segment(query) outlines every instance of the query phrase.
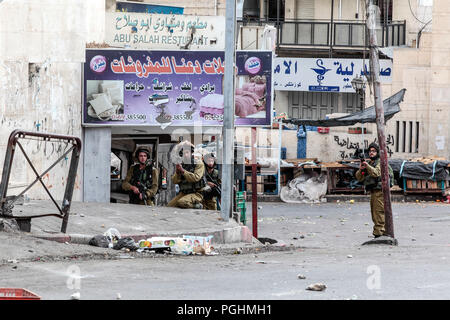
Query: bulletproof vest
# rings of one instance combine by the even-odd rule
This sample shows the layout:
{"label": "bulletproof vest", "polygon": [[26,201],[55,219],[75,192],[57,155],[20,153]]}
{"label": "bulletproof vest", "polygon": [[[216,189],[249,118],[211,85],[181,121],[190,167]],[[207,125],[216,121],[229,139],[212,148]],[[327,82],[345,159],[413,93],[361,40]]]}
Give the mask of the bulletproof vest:
{"label": "bulletproof vest", "polygon": [[[199,191],[203,188],[204,188],[206,184],[206,180],[204,176],[198,181],[194,183],[186,181],[183,175],[182,177],[182,181],[178,184],[180,188],[180,192],[187,194],[194,193]],[[192,173],[194,173],[196,167],[196,163],[189,164],[185,164],[183,163],[182,165],[183,169]],[[194,162],[193,159],[192,162]]]}
{"label": "bulletproof vest", "polygon": [[214,170],[210,173],[208,173],[207,169],[208,171],[206,164],[205,167],[205,175],[207,182],[211,182],[215,183],[217,182],[219,177],[219,173],[217,169],[212,169]]}
{"label": "bulletproof vest", "polygon": [[[376,190],[381,190],[382,188],[382,182],[381,177],[373,177],[367,174],[363,182],[364,186],[367,191]],[[388,166],[390,185],[391,188],[394,184],[394,177],[393,170],[389,164]],[[378,159],[374,161],[373,167],[375,167],[379,164],[380,160]]]}
{"label": "bulletproof vest", "polygon": [[139,164],[138,164],[132,167],[133,172],[132,177],[130,183],[131,185],[138,186],[140,185],[148,189],[151,188],[153,180],[152,173],[152,167],[150,166],[146,166],[144,170],[140,170],[139,168]]}
{"label": "bulletproof vest", "polygon": [[[152,173],[152,167],[150,166],[146,166],[144,170],[140,170],[139,168],[139,164],[132,166],[131,170],[133,170],[132,175],[130,182],[131,185],[139,187],[139,185],[143,186],[146,189],[150,189],[152,185],[153,180]],[[138,204],[140,203],[139,194],[135,194],[134,192],[130,191],[129,190],[130,202],[131,203]]]}

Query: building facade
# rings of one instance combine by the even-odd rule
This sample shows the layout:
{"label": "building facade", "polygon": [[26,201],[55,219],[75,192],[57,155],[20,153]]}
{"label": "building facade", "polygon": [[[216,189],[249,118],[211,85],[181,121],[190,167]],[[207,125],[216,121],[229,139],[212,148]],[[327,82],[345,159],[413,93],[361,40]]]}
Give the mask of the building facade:
{"label": "building facade", "polygon": [[[135,138],[131,144],[129,137],[159,136],[163,155],[169,152],[168,147],[180,137],[190,135],[193,141],[196,135],[188,130],[175,134],[162,128],[82,127],[82,78],[86,49],[111,47],[105,43],[108,13],[116,11],[116,1],[112,0],[44,0],[39,2],[28,0],[0,1],[0,83],[4,93],[0,97],[0,159],[4,159],[7,138],[14,129],[56,133],[81,137],[83,142],[83,152],[78,171],[73,200],[109,202],[111,190],[111,150],[115,148],[129,152],[140,142]],[[379,0],[380,26],[378,39],[381,49],[380,59],[392,60],[391,82],[381,85],[384,99],[404,88],[407,90],[401,109],[387,124],[386,135],[391,157],[405,159],[429,156],[450,157],[448,142],[450,135],[450,63],[447,58],[450,52],[450,6],[443,0],[423,0],[399,1]],[[364,34],[365,2],[361,0],[238,0],[237,5],[237,50],[273,49],[277,58],[306,59],[369,59]],[[286,130],[258,128],[258,146],[278,149],[280,140],[288,158],[317,158],[323,162],[341,160],[352,155],[351,144],[370,142],[376,139],[376,127],[372,124],[364,126],[367,131],[364,135],[349,133],[348,127],[330,128],[329,134],[308,130],[303,146],[299,148],[299,133],[296,129]],[[285,114],[291,118],[304,118],[317,119],[350,113],[360,109],[360,98],[355,92],[322,92],[291,90],[274,90],[274,116]],[[184,8],[184,15],[225,16],[225,0],[173,1],[141,1],[163,6],[176,6]],[[42,142],[29,142],[32,163],[43,170],[62,154],[64,147]],[[36,177],[23,158],[17,153],[11,179],[10,192],[14,193]],[[62,196],[69,161],[63,161],[43,178],[45,185]],[[236,128],[236,142],[250,144],[250,128]],[[34,186],[27,194],[32,198],[46,198],[45,191]],[[199,143],[221,134],[218,128],[198,138]],[[373,95],[368,87],[366,93],[366,107],[373,105]]]}

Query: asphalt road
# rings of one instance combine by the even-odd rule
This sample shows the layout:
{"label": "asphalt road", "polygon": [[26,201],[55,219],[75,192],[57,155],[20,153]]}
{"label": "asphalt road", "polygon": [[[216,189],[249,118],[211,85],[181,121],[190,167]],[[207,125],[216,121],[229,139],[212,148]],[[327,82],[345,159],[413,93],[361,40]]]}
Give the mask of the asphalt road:
{"label": "asphalt road", "polygon": [[[74,259],[70,261],[5,264],[0,266],[0,287],[23,287],[37,293],[44,299],[69,299],[73,293],[79,292],[82,300],[95,299],[115,300],[119,295],[122,300],[200,299],[213,300],[269,299],[282,300],[333,300],[450,299],[450,274],[449,270],[450,252],[450,204],[416,203],[393,204],[394,228],[399,245],[395,247],[379,245],[361,246],[371,235],[371,224],[368,203],[342,204],[332,203],[311,205],[307,204],[261,203],[258,218],[258,235],[278,240],[277,244],[255,249],[241,243],[242,254],[233,254],[233,247],[214,256],[167,256],[158,254],[144,257],[135,256],[125,253],[117,260],[86,260]],[[321,292],[305,290],[309,284],[324,283],[327,288]],[[305,279],[298,279],[299,274],[305,275]]]}

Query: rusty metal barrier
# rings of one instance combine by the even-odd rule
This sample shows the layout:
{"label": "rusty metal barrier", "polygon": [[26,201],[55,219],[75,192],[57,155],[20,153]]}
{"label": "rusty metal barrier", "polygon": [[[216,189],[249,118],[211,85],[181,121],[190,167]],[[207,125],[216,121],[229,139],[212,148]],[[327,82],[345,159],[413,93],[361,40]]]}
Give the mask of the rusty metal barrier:
{"label": "rusty metal barrier", "polygon": [[[71,202],[75,183],[77,169],[81,151],[81,141],[78,137],[72,136],[15,130],[10,135],[8,142],[5,158],[0,186],[0,218],[15,219],[22,231],[30,232],[31,228],[31,219],[35,218],[51,216],[57,217],[62,219],[61,232],[66,233]],[[72,146],[66,151],[48,168],[41,174],[38,173],[18,139],[28,139],[49,142],[63,142],[70,143]],[[29,216],[13,216],[12,211],[15,202],[38,181],[39,181],[60,213],[58,214],[53,213]],[[17,146],[19,147],[36,176],[36,179],[23,190],[20,194],[7,197],[7,192],[12,165]],[[64,196],[60,207],[44,183],[42,179],[45,175],[70,153],[72,151],[71,159]]]}

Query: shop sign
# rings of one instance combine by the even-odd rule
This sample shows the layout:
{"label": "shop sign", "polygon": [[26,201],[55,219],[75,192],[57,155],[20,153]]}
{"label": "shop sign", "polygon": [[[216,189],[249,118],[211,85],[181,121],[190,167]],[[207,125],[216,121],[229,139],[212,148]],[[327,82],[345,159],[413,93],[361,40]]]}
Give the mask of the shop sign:
{"label": "shop sign", "polygon": [[[98,49],[94,50],[86,50],[86,61],[84,67],[84,92],[83,125],[105,125],[112,126],[121,125],[172,126],[221,126],[223,122],[224,108],[223,81],[225,68],[224,51],[154,51]],[[236,51],[235,126],[271,126],[272,93],[272,51]]]}
{"label": "shop sign", "polygon": [[[357,59],[301,58],[274,58],[273,68],[274,86],[274,90],[295,91],[337,92],[345,92],[352,93],[356,91],[352,88],[351,82],[356,76],[364,77],[365,74],[370,74],[369,60]],[[388,59],[380,60],[380,81],[385,84],[392,83],[392,61]]]}
{"label": "shop sign", "polygon": [[225,17],[221,16],[208,16],[153,14],[145,13],[120,12],[110,12],[106,14],[106,43],[113,47],[140,49],[162,49],[175,50],[179,49],[212,50],[224,50],[225,46]]}

